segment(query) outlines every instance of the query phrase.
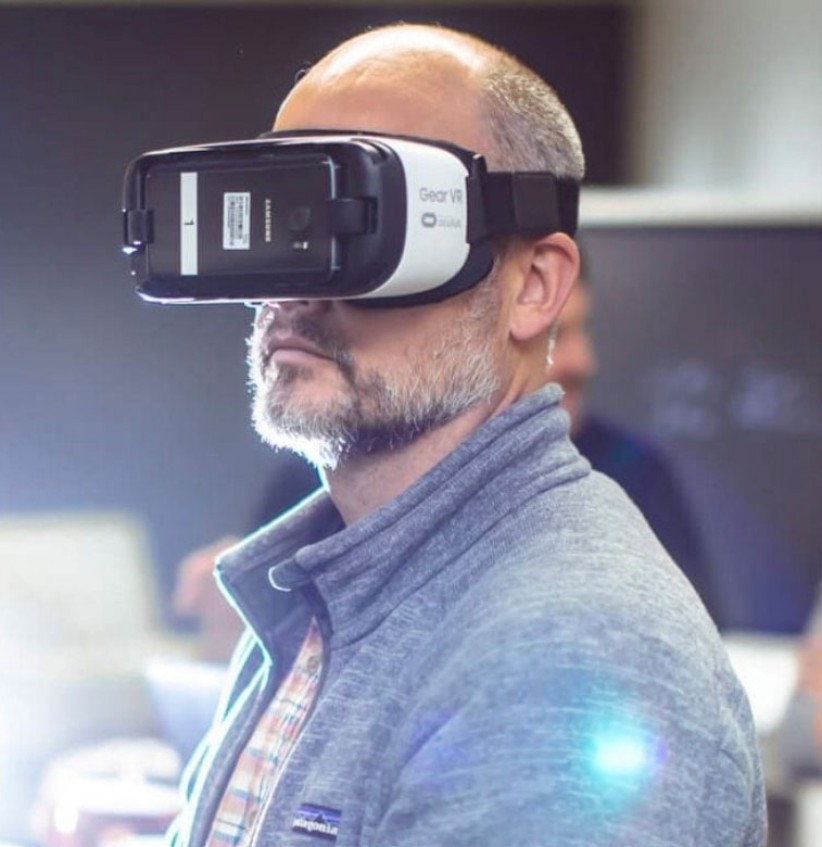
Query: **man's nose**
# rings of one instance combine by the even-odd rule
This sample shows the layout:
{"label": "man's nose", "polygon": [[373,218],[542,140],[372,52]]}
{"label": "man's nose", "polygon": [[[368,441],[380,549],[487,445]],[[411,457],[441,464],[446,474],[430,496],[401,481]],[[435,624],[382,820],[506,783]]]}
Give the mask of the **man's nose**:
{"label": "man's nose", "polygon": [[255,319],[255,325],[259,326],[269,324],[276,319],[278,313],[285,317],[299,315],[316,316],[329,309],[331,301],[322,299],[302,299],[295,300],[264,301],[258,304]]}

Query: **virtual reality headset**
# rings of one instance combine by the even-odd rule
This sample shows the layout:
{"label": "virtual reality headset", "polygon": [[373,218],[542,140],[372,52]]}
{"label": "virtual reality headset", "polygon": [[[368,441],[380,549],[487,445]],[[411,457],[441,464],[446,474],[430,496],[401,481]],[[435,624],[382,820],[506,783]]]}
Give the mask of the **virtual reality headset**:
{"label": "virtual reality headset", "polygon": [[268,133],[258,139],[178,148],[146,153],[128,165],[124,183],[124,251],[130,255],[138,293],[146,300],[167,303],[232,302],[301,299],[349,299],[365,306],[398,306],[437,301],[466,290],[481,281],[493,267],[493,240],[506,235],[532,236],[576,230],[579,183],[544,172],[489,172],[482,156],[447,143],[416,138],[343,131]]}

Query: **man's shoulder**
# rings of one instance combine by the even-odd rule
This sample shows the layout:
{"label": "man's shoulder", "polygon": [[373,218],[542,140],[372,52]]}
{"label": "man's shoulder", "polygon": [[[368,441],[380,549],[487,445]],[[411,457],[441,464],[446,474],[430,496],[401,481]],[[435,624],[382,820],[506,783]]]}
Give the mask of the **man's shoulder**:
{"label": "man's shoulder", "polygon": [[592,533],[567,527],[559,533],[535,533],[511,542],[468,585],[457,603],[452,604],[442,622],[444,638],[455,645],[453,663],[459,673],[476,674],[479,666],[494,674],[550,675],[560,666],[597,667],[610,675],[634,678],[638,686],[666,684],[675,697],[690,685],[714,702],[717,682],[729,689],[735,686],[716,628],[692,587],[652,537],[646,538],[641,525],[611,533],[595,527]]}
{"label": "man's shoulder", "polygon": [[524,543],[519,555],[502,556],[470,585],[452,611],[454,618],[481,630],[509,630],[524,636],[530,629],[546,638],[564,636],[572,641],[576,635],[601,638],[612,646],[627,638],[653,639],[688,649],[703,640],[715,647],[719,642],[715,627],[692,587],[663,552],[652,548],[644,552],[607,544],[558,549],[536,539]]}
{"label": "man's shoulder", "polygon": [[[723,651],[718,634],[693,591],[663,560],[620,547],[618,556],[544,547],[541,559],[530,549],[527,556],[501,555],[500,564],[477,577],[430,634],[423,665],[411,669],[417,682],[408,715],[415,762],[423,761],[416,743],[421,734],[433,739],[430,756],[480,737],[489,762],[485,776],[500,794],[513,789],[527,795],[529,783],[521,778],[522,769],[537,780],[558,809],[565,803],[590,803],[592,812],[613,793],[637,791],[636,803],[650,784],[673,802],[684,795],[711,820],[704,825],[690,818],[676,826],[693,827],[695,843],[720,843],[706,838],[712,827],[726,835],[751,816],[762,786],[755,753],[755,733],[745,698]],[[706,796],[722,790],[727,820],[714,819],[703,806]]]}

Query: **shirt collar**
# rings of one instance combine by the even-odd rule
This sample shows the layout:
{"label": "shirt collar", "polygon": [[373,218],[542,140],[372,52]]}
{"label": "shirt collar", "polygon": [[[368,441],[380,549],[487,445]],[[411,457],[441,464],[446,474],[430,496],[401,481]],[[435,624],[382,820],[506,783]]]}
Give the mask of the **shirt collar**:
{"label": "shirt collar", "polygon": [[222,579],[252,626],[259,632],[264,627],[266,593],[277,588],[307,593],[323,603],[335,643],[349,643],[372,629],[410,594],[476,541],[491,525],[534,494],[588,471],[586,465],[568,439],[568,417],[558,404],[561,392],[554,384],[523,399],[491,419],[397,498],[351,526],[345,527],[326,491],[310,497],[300,509],[264,528],[223,556],[218,566]]}

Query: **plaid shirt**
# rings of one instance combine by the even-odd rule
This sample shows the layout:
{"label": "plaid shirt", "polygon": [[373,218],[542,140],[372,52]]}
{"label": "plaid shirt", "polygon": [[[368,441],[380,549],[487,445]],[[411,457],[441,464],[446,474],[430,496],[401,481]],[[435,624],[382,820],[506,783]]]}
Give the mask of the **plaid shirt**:
{"label": "plaid shirt", "polygon": [[316,620],[312,620],[307,635],[291,670],[280,686],[240,756],[216,813],[206,847],[249,847],[254,844],[262,811],[275,789],[282,770],[316,696],[322,665],[322,640]]}

